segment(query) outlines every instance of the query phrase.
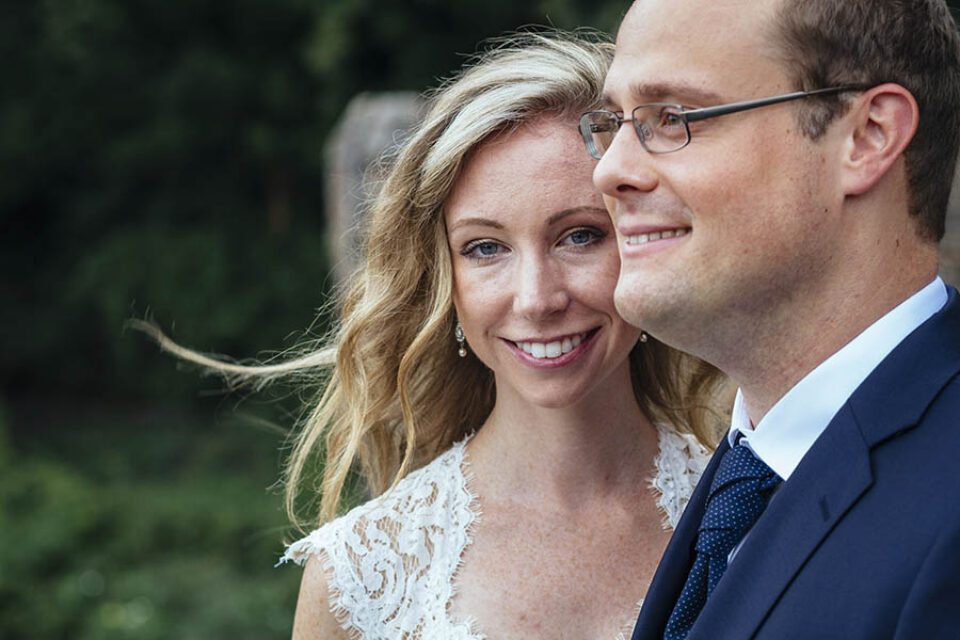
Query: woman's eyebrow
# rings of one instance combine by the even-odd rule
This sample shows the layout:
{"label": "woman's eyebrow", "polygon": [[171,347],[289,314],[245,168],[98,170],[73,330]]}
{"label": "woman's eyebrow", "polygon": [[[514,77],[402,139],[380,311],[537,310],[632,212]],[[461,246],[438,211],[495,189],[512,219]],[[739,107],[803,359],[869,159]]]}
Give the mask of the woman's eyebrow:
{"label": "woman's eyebrow", "polygon": [[498,229],[502,229],[505,227],[499,222],[491,219],[480,217],[470,217],[458,220],[448,228],[448,231],[452,231],[460,227],[472,225],[484,226]]}
{"label": "woman's eyebrow", "polygon": [[[502,230],[505,226],[498,221],[478,216],[463,218],[456,221],[447,228],[449,233],[461,227],[474,225],[488,227]],[[547,224],[553,224],[567,216],[582,212],[593,212],[608,216],[606,209],[592,205],[582,205],[558,211],[547,218]]]}

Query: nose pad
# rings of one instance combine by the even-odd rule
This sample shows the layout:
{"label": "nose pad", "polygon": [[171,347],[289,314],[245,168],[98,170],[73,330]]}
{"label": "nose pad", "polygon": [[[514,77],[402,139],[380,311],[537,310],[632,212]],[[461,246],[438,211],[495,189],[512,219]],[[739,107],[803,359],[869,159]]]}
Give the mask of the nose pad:
{"label": "nose pad", "polygon": [[645,122],[641,122],[636,128],[643,141],[649,141],[653,136],[653,132],[649,125]]}

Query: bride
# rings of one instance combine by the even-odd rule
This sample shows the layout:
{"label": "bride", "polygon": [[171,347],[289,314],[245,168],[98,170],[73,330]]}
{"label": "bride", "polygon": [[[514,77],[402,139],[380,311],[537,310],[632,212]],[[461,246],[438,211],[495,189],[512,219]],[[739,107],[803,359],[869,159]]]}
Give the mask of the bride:
{"label": "bride", "polygon": [[[426,118],[396,155],[367,216],[365,262],[344,294],[339,322],[326,346],[285,364],[251,368],[215,361],[178,347],[148,326],[165,347],[186,358],[242,378],[322,373],[326,391],[298,434],[286,473],[286,505],[297,523],[295,507],[316,492],[308,469],[323,460],[318,528],[288,547],[282,559],[306,564],[292,636],[296,639],[434,640],[616,638],[629,631],[672,530],[706,462],[715,437],[709,408],[722,382],[716,371],[653,340],[618,317],[612,300],[619,269],[616,232],[590,179],[594,163],[578,138],[577,116],[597,106],[612,46],[572,34],[520,35],[502,41],[434,94]],[[337,518],[354,470],[373,499]]]}
{"label": "bride", "polygon": [[[706,409],[719,381],[714,372],[627,325],[616,313],[612,298],[619,271],[616,232],[591,181],[593,163],[577,134],[577,115],[596,106],[611,52],[609,45],[570,35],[526,35],[502,42],[434,94],[427,117],[398,154],[369,212],[366,260],[346,294],[335,337],[336,361],[324,396],[300,434],[288,473],[288,506],[296,500],[307,461],[321,449],[325,456],[319,528],[288,547],[284,559],[305,563],[293,638],[509,639],[613,638],[630,629],[671,531],[706,461],[712,438]],[[335,519],[349,472],[356,467],[373,499]]]}

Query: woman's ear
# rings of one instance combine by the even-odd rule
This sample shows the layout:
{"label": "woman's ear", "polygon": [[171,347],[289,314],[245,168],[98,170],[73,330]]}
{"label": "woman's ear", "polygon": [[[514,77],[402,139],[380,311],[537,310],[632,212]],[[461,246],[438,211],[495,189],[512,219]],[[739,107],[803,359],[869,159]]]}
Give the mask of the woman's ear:
{"label": "woman's ear", "polygon": [[902,155],[915,134],[919,119],[919,110],[915,99],[907,89],[895,83],[885,83],[865,91],[857,100],[845,118],[852,119],[850,138],[846,146],[847,152],[843,164],[843,187],[846,195],[860,195],[870,190]]}

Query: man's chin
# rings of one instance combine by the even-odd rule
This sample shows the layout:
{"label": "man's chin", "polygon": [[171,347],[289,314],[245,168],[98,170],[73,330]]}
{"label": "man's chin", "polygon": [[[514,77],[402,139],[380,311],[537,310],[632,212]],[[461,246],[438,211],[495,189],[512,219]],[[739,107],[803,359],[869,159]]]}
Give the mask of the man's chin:
{"label": "man's chin", "polygon": [[625,278],[621,275],[614,293],[614,301],[616,309],[622,318],[631,325],[643,329],[649,329],[651,318],[657,315],[657,307],[661,301],[646,287],[639,283],[634,284],[629,277]]}
{"label": "man's chin", "polygon": [[635,278],[628,274],[621,274],[614,293],[614,301],[617,311],[625,321],[634,326],[642,329],[655,336],[670,334],[678,323],[682,324],[685,318],[695,311],[684,304],[678,282],[656,282],[652,279],[639,276]]}

